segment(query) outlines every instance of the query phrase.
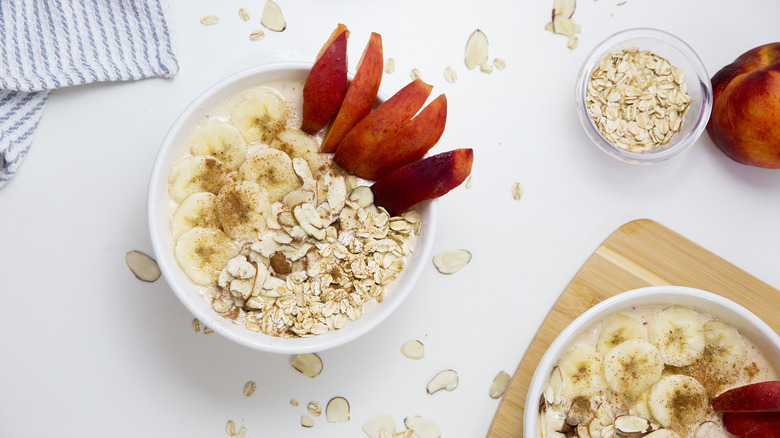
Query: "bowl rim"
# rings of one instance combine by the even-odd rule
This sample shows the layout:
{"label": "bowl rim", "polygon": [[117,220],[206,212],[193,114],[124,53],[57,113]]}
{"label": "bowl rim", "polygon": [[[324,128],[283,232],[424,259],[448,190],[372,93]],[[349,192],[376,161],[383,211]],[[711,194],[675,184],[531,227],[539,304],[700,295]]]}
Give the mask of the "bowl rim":
{"label": "bowl rim", "polygon": [[[777,372],[780,372],[780,336],[765,322],[743,306],[723,296],[700,289],[686,286],[662,285],[664,286],[648,286],[619,293],[602,301],[591,307],[570,323],[555,339],[549,346],[540,360],[530,381],[526,395],[523,416],[523,428],[524,436],[530,438],[538,437],[538,401],[551,370],[566,348],[571,345],[577,335],[598,321],[598,317],[603,317],[625,308],[644,305],[682,304],[692,307],[696,306],[695,310],[721,317],[710,310],[716,308],[726,313],[731,313],[747,322],[748,326],[738,328],[745,337],[755,343],[755,337],[759,335],[769,339],[773,352],[761,348],[761,353],[767,355]],[[725,318],[731,324],[740,325]],[[687,303],[695,300],[694,304]]]}
{"label": "bowl rim", "polygon": [[[674,34],[660,29],[648,27],[636,27],[619,31],[610,35],[597,44],[586,56],[579,70],[575,86],[575,96],[580,122],[589,138],[603,151],[613,157],[632,164],[654,164],[666,161],[688,150],[699,138],[705,129],[712,111],[713,99],[713,94],[710,76],[704,63],[695,50],[686,42]],[[679,52],[686,59],[696,73],[701,95],[699,106],[699,113],[690,132],[674,146],[657,152],[642,153],[628,151],[612,144],[603,137],[587,113],[587,105],[585,99],[588,81],[593,70],[613,46],[624,42],[641,38],[652,39],[665,43]],[[686,80],[690,86],[697,83]]]}
{"label": "bowl rim", "polygon": [[[196,303],[188,293],[192,291],[193,283],[180,281],[183,275],[173,255],[173,249],[169,243],[169,233],[166,218],[167,190],[167,175],[176,153],[182,147],[177,141],[184,130],[192,129],[205,112],[234,93],[253,85],[279,80],[264,78],[279,73],[305,75],[314,63],[303,61],[279,61],[244,69],[226,76],[214,83],[198,94],[182,111],[171,125],[159,147],[150,173],[147,191],[147,220],[152,247],[163,277],[179,300],[192,315],[212,330],[237,343],[253,349],[272,353],[293,354],[319,352],[345,344],[371,331],[397,309],[411,292],[422,273],[432,250],[438,215],[438,199],[418,203],[418,209],[426,221],[402,275],[395,281],[404,280],[394,287],[382,303],[377,303],[369,310],[371,317],[362,316],[341,329],[315,336],[303,338],[283,338],[253,332],[220,316],[208,307],[204,309],[203,304],[207,301],[196,295],[203,303]],[[378,98],[386,101],[386,95],[380,90]],[[354,324],[358,325],[355,329],[345,330]],[[251,78],[258,78],[254,83]]]}

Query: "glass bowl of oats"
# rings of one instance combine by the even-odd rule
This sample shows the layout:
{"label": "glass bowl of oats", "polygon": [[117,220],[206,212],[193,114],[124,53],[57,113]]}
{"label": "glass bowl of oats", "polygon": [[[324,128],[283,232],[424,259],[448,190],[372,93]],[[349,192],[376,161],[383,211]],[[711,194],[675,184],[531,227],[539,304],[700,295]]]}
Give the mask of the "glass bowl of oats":
{"label": "glass bowl of oats", "polygon": [[661,30],[646,28],[634,28],[615,33],[597,45],[586,58],[577,77],[576,88],[576,100],[579,117],[586,133],[593,142],[609,155],[629,163],[648,164],[663,162],[677,156],[695,143],[705,129],[712,107],[712,89],[709,75],[701,59],[689,45],[676,36]]}
{"label": "glass bowl of oats", "polygon": [[[357,179],[333,163],[331,154],[319,153],[324,131],[312,136],[301,131],[302,88],[313,63],[285,62],[254,67],[227,77],[200,94],[176,119],[161,145],[153,167],[148,190],[148,220],[151,239],[160,269],[174,293],[193,315],[193,328],[211,330],[247,347],[269,352],[291,354],[323,351],[346,343],[370,331],[396,310],[411,291],[430,257],[436,219],[437,201],[422,202],[400,216],[393,217],[374,205],[369,182]],[[385,98],[380,90],[378,102]]]}

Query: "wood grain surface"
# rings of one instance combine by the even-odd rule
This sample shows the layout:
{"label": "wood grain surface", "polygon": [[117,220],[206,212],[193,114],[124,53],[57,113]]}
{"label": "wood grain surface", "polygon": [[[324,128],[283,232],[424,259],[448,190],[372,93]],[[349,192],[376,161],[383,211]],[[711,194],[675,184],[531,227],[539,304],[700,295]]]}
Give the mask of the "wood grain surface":
{"label": "wood grain surface", "polygon": [[523,437],[522,423],[526,394],[535,369],[548,347],[565,327],[578,316],[597,303],[618,293],[646,286],[669,285],[694,287],[724,296],[749,309],[776,330],[780,332],[780,292],[737,267],[666,227],[649,219],[640,219],[621,226],[600,245],[577,273],[556,302],[533,339],[514,374],[495,415],[487,436],[491,438],[508,438]]}

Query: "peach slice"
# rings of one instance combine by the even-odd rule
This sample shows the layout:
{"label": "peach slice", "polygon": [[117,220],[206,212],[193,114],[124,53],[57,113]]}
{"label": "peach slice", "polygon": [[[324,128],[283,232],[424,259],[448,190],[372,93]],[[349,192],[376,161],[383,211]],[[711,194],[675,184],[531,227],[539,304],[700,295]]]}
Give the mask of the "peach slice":
{"label": "peach slice", "polygon": [[389,138],[413,117],[426,101],[433,87],[425,83],[421,80],[417,79],[407,85],[365,117],[349,131],[337,148],[333,160],[349,172],[353,172],[378,146]]}
{"label": "peach slice", "polygon": [[780,438],[780,412],[727,412],[723,414],[723,424],[725,429],[730,433],[738,436],[742,438]]}
{"label": "peach slice", "polygon": [[345,25],[339,24],[321,50],[307,78],[303,88],[302,124],[301,130],[309,134],[314,134],[322,129],[337,112],[343,101],[348,89],[347,68],[347,40],[349,33]]}
{"label": "peach slice", "polygon": [[372,33],[358,65],[356,74],[349,87],[339,110],[326,136],[321,148],[321,152],[328,153],[335,152],[338,145],[352,128],[366,116],[372,109],[380,86],[383,70],[383,59],[382,40],[380,34]]}
{"label": "peach slice", "polygon": [[768,381],[743,386],[726,391],[714,398],[712,404],[714,410],[720,412],[780,412],[780,381]]}
{"label": "peach slice", "polygon": [[400,215],[419,202],[440,197],[444,195],[462,183],[470,173],[473,161],[473,149],[457,149],[432,156],[407,165],[395,170],[371,185],[375,204],[384,208],[393,216]]}
{"label": "peach slice", "polygon": [[354,172],[356,176],[372,180],[376,180],[396,169],[420,159],[437,143],[443,133],[445,127],[447,111],[447,102],[446,97],[443,93],[435,99],[416,116],[376,149]]}

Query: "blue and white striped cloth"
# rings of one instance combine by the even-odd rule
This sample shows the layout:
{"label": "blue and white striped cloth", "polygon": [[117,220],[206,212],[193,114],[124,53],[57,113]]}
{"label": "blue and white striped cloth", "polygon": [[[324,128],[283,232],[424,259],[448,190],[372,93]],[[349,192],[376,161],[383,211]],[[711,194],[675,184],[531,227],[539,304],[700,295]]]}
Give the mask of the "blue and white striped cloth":
{"label": "blue and white striped cloth", "polygon": [[151,77],[171,77],[178,72],[178,64],[172,48],[169,28],[166,22],[163,0],[0,0],[0,188],[15,173],[28,151],[51,89],[100,81],[115,81],[134,80]]}

